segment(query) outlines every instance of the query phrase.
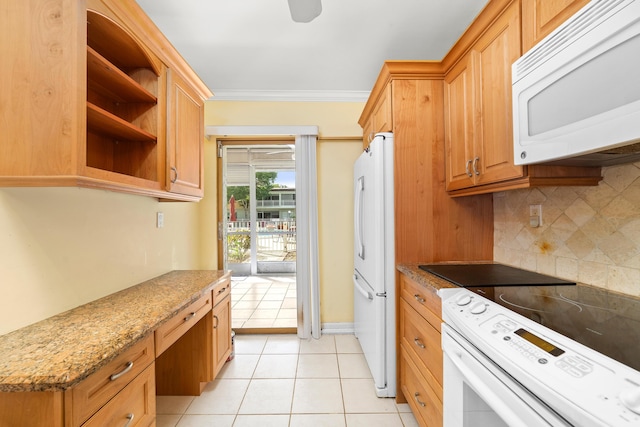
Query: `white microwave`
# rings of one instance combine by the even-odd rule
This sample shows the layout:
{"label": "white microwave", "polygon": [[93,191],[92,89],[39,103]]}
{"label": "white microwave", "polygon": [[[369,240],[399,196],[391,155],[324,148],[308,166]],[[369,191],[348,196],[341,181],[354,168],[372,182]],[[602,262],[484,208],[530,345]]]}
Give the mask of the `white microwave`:
{"label": "white microwave", "polygon": [[521,57],[512,65],[514,140],[514,161],[517,165],[547,163],[599,166],[640,160],[640,0],[593,0]]}

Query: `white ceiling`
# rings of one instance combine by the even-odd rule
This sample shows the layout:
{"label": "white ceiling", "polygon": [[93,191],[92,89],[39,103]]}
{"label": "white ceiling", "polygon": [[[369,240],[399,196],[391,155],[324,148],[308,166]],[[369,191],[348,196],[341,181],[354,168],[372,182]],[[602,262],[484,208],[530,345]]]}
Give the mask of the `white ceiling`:
{"label": "white ceiling", "polygon": [[441,60],[488,0],[322,0],[322,14],[310,23],[296,23],[292,21],[286,0],[136,0],[140,5],[214,93],[214,99],[342,99],[365,100],[385,60]]}

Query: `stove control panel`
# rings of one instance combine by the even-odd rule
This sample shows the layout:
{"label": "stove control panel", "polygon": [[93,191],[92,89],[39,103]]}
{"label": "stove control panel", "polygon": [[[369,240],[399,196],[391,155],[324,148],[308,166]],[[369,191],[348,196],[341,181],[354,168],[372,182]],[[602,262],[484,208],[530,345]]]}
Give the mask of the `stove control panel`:
{"label": "stove control panel", "polygon": [[[494,302],[463,288],[445,288],[438,291],[443,301],[442,308],[444,321],[496,364],[550,406],[578,425],[609,426],[640,426],[640,372],[626,366],[499,305]],[[581,411],[586,411],[583,419],[570,419]]]}

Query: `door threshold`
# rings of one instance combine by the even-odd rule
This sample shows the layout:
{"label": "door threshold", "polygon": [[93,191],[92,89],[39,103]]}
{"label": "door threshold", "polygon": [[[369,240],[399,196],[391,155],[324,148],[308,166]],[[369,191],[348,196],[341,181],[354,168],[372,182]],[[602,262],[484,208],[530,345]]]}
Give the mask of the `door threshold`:
{"label": "door threshold", "polygon": [[250,334],[297,334],[297,328],[293,327],[282,327],[280,328],[243,328],[233,329],[235,333],[239,335]]}

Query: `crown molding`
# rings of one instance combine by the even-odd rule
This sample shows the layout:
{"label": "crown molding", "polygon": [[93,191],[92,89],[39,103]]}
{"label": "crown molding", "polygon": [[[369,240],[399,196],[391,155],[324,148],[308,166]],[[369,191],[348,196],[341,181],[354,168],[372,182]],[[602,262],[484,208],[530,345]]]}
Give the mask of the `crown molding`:
{"label": "crown molding", "polygon": [[370,93],[369,91],[331,91],[311,90],[307,91],[287,90],[278,91],[264,90],[219,90],[214,92],[214,96],[208,99],[211,101],[270,101],[317,102],[366,102]]}

